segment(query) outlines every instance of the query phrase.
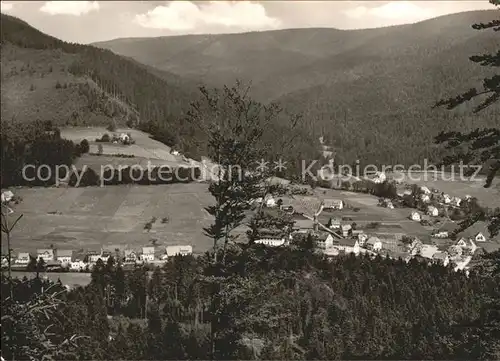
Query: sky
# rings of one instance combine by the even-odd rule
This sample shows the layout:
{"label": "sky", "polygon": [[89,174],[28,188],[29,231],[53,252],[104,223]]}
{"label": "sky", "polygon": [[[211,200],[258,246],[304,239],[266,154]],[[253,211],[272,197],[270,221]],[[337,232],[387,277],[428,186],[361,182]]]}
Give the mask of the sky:
{"label": "sky", "polygon": [[63,40],[72,42],[87,43],[125,37],[149,37],[171,35],[219,33],[231,33],[291,28],[316,27],[330,27],[345,29],[371,28],[412,23],[435,17],[465,11],[495,8],[485,0],[465,1],[332,1],[241,1],[36,1],[1,1],[1,12],[21,18],[39,30]]}

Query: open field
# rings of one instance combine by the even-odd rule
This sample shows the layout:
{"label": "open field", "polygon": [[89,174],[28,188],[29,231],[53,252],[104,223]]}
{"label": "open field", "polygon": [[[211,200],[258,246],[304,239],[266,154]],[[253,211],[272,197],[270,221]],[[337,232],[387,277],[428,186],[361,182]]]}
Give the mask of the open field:
{"label": "open field", "polygon": [[[128,245],[132,247],[139,247],[148,245],[151,239],[158,239],[158,245],[192,244],[194,253],[202,252],[210,247],[211,241],[203,235],[202,228],[210,224],[210,217],[203,208],[211,203],[212,200],[204,183],[148,186],[124,186],[73,188],[26,188],[13,190],[23,198],[23,202],[16,206],[16,212],[25,214],[13,235],[12,246],[16,252],[22,250],[33,252],[38,248],[45,248],[53,244],[56,248],[82,249],[98,249],[106,245]],[[150,232],[143,231],[144,226],[153,216],[158,218]],[[169,222],[165,224],[160,223],[163,217],[169,217]]]}
{"label": "open field", "polygon": [[[140,247],[149,245],[152,239],[156,239],[159,246],[182,244],[192,244],[194,253],[201,253],[211,248],[213,241],[203,234],[203,228],[211,223],[211,216],[203,209],[214,202],[205,183],[191,183],[149,186],[129,185],[98,187],[70,188],[25,188],[13,189],[14,193],[20,195],[23,200],[14,210],[25,215],[16,228],[12,238],[12,246],[15,252],[22,251],[35,252],[37,248],[47,248],[51,245],[59,249],[67,248],[75,250],[98,250],[103,246]],[[376,235],[383,239],[398,239],[403,235],[418,236],[423,242],[431,242],[430,236],[432,228],[423,226],[417,222],[411,221],[408,217],[412,210],[408,208],[389,209],[377,206],[377,198],[370,195],[330,189],[316,189],[313,196],[296,196],[292,198],[283,198],[284,204],[292,204],[296,211],[311,215],[317,208],[321,199],[332,198],[344,200],[349,206],[343,210],[322,213],[319,220],[326,224],[331,216],[343,217],[347,222],[356,222],[359,230],[365,228],[368,223],[376,222],[380,225],[374,229],[366,229],[367,234]],[[158,218],[150,232],[145,231],[143,226],[154,217]],[[241,234],[246,230],[243,225],[237,231]],[[168,216],[169,221],[163,224],[161,219]],[[440,240],[431,240],[439,244]],[[353,208],[360,208],[356,213]]]}
{"label": "open field", "polygon": [[[78,143],[85,139],[89,140],[91,153],[97,153],[98,148],[98,144],[103,145],[103,154],[107,155],[122,154],[133,155],[140,158],[161,160],[171,162],[182,162],[182,157],[170,154],[170,148],[164,144],[151,138],[148,134],[135,129],[126,128],[118,129],[114,132],[110,132],[103,127],[66,127],[61,130],[62,137]],[[94,139],[100,138],[106,133],[110,135],[114,133],[130,133],[136,144],[126,145],[109,143],[96,143]]]}
{"label": "open field", "polygon": [[[47,278],[52,281],[57,282],[59,278],[63,285],[74,286],[85,286],[89,284],[91,280],[91,273],[78,273],[74,272],[72,273],[40,273],[40,278]],[[25,277],[29,279],[35,277],[37,273],[31,272],[23,272],[16,271],[11,273],[13,277],[21,279]]]}

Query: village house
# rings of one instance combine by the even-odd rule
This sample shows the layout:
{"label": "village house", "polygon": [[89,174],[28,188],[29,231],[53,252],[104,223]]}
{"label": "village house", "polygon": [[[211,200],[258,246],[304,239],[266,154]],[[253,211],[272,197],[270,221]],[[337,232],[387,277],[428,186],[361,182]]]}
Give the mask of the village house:
{"label": "village house", "polygon": [[342,234],[344,237],[348,237],[352,232],[352,228],[351,224],[344,224],[342,225],[341,226],[341,230]]}
{"label": "village house", "polygon": [[443,203],[448,204],[450,204],[452,200],[452,198],[447,194],[442,194],[442,197],[441,198]]}
{"label": "village house", "polygon": [[451,201],[451,203],[453,206],[460,207],[462,200],[461,198],[457,197],[453,197]]}
{"label": "village house", "polygon": [[286,244],[286,240],[283,238],[264,238],[253,241],[256,244],[261,244],[267,246],[273,247],[277,247],[282,246]]}
{"label": "village house", "polygon": [[433,262],[434,262],[441,265],[446,267],[449,263],[450,261],[449,256],[447,252],[436,252],[432,257]]}
{"label": "village house", "polygon": [[100,253],[94,252],[90,252],[92,253],[88,254],[89,262],[91,263],[95,263],[100,259],[103,263],[107,263],[110,257],[111,257],[111,253],[108,251],[101,251]]}
{"label": "village house", "polygon": [[136,251],[130,249],[126,249],[124,252],[124,261],[127,263],[134,263],[138,261],[139,257]]}
{"label": "village house", "polygon": [[176,245],[172,246],[167,246],[165,250],[166,252],[167,257],[171,257],[179,255],[184,256],[186,256],[192,254],[193,250],[191,245]]}
{"label": "village house", "polygon": [[328,233],[324,232],[321,232],[317,237],[315,243],[316,241],[316,247],[320,249],[328,249],[333,247],[333,242],[334,240],[332,235]]}
{"label": "village house", "polygon": [[27,252],[20,252],[14,262],[16,264],[25,264],[27,265],[30,261],[30,254]]}
{"label": "village house", "polygon": [[437,207],[433,206],[428,206],[427,210],[427,214],[430,216],[435,217],[439,216],[439,211]]}
{"label": "village house", "polygon": [[446,221],[431,235],[435,238],[449,238],[453,232],[455,232],[459,227],[457,224],[452,221]]}
{"label": "village house", "polygon": [[277,204],[275,199],[272,197],[270,197],[266,199],[265,202],[266,207],[272,208],[276,207]]}
{"label": "village house", "polygon": [[331,217],[328,223],[328,227],[331,229],[340,229],[341,227],[341,218],[335,217],[332,218]]}
{"label": "village house", "polygon": [[414,238],[413,238],[411,242],[408,246],[408,250],[410,254],[410,255],[414,256],[420,254],[423,244],[421,240],[416,237]]}
{"label": "village house", "polygon": [[141,260],[145,262],[150,262],[155,260],[155,247],[143,247],[142,249]]}
{"label": "village house", "polygon": [[333,244],[333,247],[345,253],[353,253],[357,256],[360,252],[360,246],[358,240],[352,239],[339,239],[338,241]]}
{"label": "village house", "polygon": [[[366,234],[361,230],[357,230],[353,231],[353,236],[356,236],[359,244],[360,246],[364,246],[364,245],[368,238],[368,235]],[[355,235],[354,231],[355,232],[360,232]]]}
{"label": "village house", "polygon": [[365,248],[366,248],[372,251],[380,251],[382,248],[382,243],[380,239],[376,237],[370,237],[365,243]]}
{"label": "village house", "polygon": [[325,201],[324,199],[323,210],[341,210],[343,209],[345,205],[343,200],[333,199],[326,199]]}
{"label": "village house", "polygon": [[70,264],[72,261],[73,251],[71,250],[58,250],[56,251],[57,261],[60,262],[62,264]]}
{"label": "village house", "polygon": [[421,221],[421,214],[419,212],[415,211],[413,211],[410,216],[410,219],[414,221],[419,222]]}
{"label": "village house", "polygon": [[429,195],[431,194],[431,192],[429,188],[425,186],[421,186],[420,189],[421,193]]}
{"label": "village house", "polygon": [[475,242],[487,242],[489,233],[487,223],[483,221],[478,221],[469,227],[463,231],[457,234],[457,239],[473,240]]}
{"label": "village house", "polygon": [[313,229],[313,221],[308,219],[296,219],[294,224],[293,227],[293,233],[307,233],[311,230]]}
{"label": "village house", "polygon": [[436,254],[438,251],[438,247],[434,245],[426,244],[422,244],[421,248],[420,249],[419,255],[423,257],[428,259],[432,259],[435,253]]}
{"label": "village house", "polygon": [[42,260],[46,263],[55,261],[54,249],[38,249],[37,252],[37,260],[44,259]]}
{"label": "village house", "polygon": [[1,193],[1,201],[2,203],[6,203],[11,202],[11,201],[14,197],[14,196],[13,192],[9,191],[6,191]]}
{"label": "village house", "polygon": [[87,266],[87,264],[82,261],[78,260],[79,261],[70,262],[70,270],[73,271],[80,272],[85,270]]}
{"label": "village house", "polygon": [[376,172],[375,176],[371,179],[372,181],[373,182],[377,184],[383,183],[385,182],[387,178],[385,174],[386,173],[380,172]]}
{"label": "village house", "polygon": [[294,209],[293,206],[289,205],[281,205],[280,208],[283,211],[289,213],[294,213]]}
{"label": "village house", "polygon": [[431,199],[429,194],[421,194],[420,198],[422,202],[427,203],[428,203],[432,200]]}

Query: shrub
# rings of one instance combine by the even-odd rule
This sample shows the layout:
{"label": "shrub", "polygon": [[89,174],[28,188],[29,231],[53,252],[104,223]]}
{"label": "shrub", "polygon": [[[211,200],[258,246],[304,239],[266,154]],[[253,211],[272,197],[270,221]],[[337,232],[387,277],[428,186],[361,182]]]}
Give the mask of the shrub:
{"label": "shrub", "polygon": [[55,87],[56,89],[60,89],[62,87],[59,81],[57,81]]}
{"label": "shrub", "polygon": [[89,145],[89,141],[88,143],[87,139],[83,139],[80,143],[80,150],[82,154],[88,153],[90,149]]}
{"label": "shrub", "polygon": [[111,132],[117,131],[116,130],[116,124],[115,126],[114,122],[111,122],[107,127],[106,129]]}

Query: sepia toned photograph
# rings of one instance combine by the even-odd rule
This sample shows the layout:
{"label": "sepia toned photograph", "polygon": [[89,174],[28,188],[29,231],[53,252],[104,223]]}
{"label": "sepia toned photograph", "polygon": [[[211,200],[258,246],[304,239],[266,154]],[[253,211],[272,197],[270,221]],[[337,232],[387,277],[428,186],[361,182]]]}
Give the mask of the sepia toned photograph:
{"label": "sepia toned photograph", "polygon": [[500,360],[500,0],[410,1],[244,1],[1,1],[1,161],[1,361],[175,360]]}

